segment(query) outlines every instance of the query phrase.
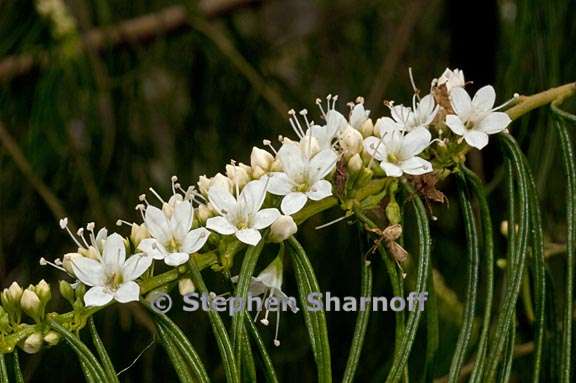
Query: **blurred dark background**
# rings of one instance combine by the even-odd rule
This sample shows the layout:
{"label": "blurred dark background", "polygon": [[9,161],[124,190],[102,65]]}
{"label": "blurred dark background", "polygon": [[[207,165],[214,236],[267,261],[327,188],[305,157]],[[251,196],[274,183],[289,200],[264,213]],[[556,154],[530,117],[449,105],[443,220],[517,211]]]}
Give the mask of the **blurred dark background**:
{"label": "blurred dark background", "polygon": [[[0,286],[5,287],[15,279],[23,285],[45,278],[53,283],[63,276],[56,271],[38,266],[39,257],[53,259],[73,250],[73,244],[59,229],[56,219],[67,215],[76,225],[91,221],[114,230],[117,217],[137,221],[136,198],[150,186],[168,194],[171,176],[176,173],[184,185],[194,183],[199,175],[219,172],[230,159],[248,162],[251,147],[280,134],[291,135],[286,113],[290,108],[315,110],[314,99],[339,93],[341,110],[358,96],[364,96],[375,118],[386,111],[382,101],[412,102],[408,68],[412,66],[417,86],[424,90],[447,67],[461,67],[474,88],[494,83],[500,104],[517,92],[528,94],[575,79],[576,2],[571,0],[512,0],[467,2],[455,0],[210,0],[185,2],[157,0],[138,1],[106,0],[0,0]],[[322,287],[337,295],[358,294],[359,249],[366,245],[354,229],[343,223],[318,232],[313,227],[339,216],[335,210],[308,222],[298,234],[309,250]],[[523,119],[512,128],[528,154],[536,174],[551,243],[564,241],[563,192],[556,142],[547,110]],[[461,262],[465,249],[455,201],[449,184],[443,186],[453,204],[433,208],[440,221],[433,224],[434,246],[433,263],[448,298],[442,319],[441,355],[454,347],[461,308],[459,293],[464,280]],[[118,370],[126,366],[152,341],[151,323],[139,305],[117,306],[97,315],[97,322]],[[280,329],[282,346],[271,351],[282,381],[315,381],[315,369],[301,315],[284,315]],[[381,381],[393,344],[393,322],[391,314],[373,315],[357,381]],[[22,359],[30,381],[79,382],[81,372],[70,350],[62,345]],[[185,315],[172,315],[190,335],[217,382],[223,380],[223,372],[207,319],[203,314]],[[123,381],[138,382],[172,381],[176,379],[160,346],[153,345],[135,366],[121,376]],[[343,373],[355,317],[352,313],[330,313],[328,319],[336,377]],[[494,188],[502,178],[498,146],[470,156],[471,166]],[[375,295],[391,294],[382,264],[375,262]],[[495,222],[500,223],[503,207],[499,191],[492,194]],[[434,366],[436,378],[447,374],[449,357]],[[418,343],[412,361],[416,377],[422,366]],[[290,269],[285,277],[288,295],[296,295]],[[51,310],[68,311],[62,300],[54,300]],[[524,357],[515,366],[515,378],[521,380]],[[274,329],[262,329],[270,346]],[[206,274],[218,284],[217,275]]]}

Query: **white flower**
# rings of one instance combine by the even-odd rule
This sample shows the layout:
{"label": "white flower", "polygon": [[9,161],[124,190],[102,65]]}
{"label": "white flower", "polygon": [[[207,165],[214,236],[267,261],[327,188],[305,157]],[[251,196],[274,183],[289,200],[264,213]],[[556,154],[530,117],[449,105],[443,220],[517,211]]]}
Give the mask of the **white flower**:
{"label": "white flower", "polygon": [[135,254],[126,260],[126,251],[124,239],[119,235],[114,233],[105,240],[101,259],[97,260],[84,257],[73,257],[72,262],[72,268],[76,277],[84,284],[91,287],[84,296],[85,306],[103,306],[113,300],[123,303],[139,300],[140,286],[134,281],[139,277],[149,268],[152,262],[152,257]]}
{"label": "white flower", "polygon": [[418,101],[415,95],[413,99],[413,107],[411,108],[401,105],[397,105],[390,107],[391,113],[391,117],[383,117],[377,120],[375,127],[376,132],[382,137],[388,132],[395,130],[411,131],[421,127],[427,127],[433,120],[440,108],[436,104],[432,95],[428,94]]}
{"label": "white flower", "polygon": [[144,222],[152,238],[143,239],[138,246],[138,249],[158,260],[163,260],[167,265],[176,266],[183,264],[189,260],[189,254],[199,251],[206,242],[209,236],[209,231],[202,227],[191,230],[193,219],[193,209],[192,204],[189,200],[184,200],[180,194],[174,194],[170,199],[168,203],[163,203],[162,210],[152,205],[147,205],[144,217]]}
{"label": "white flower", "polygon": [[364,100],[361,98],[359,98],[358,102],[353,106],[350,115],[349,119],[349,123],[354,129],[359,130],[361,129],[363,124],[369,119],[370,111],[365,109],[363,103]]}
{"label": "white flower", "polygon": [[238,240],[249,245],[256,245],[261,239],[261,235],[259,231],[269,226],[280,216],[280,212],[275,208],[271,208],[261,209],[263,203],[266,196],[266,190],[268,182],[268,177],[264,177],[259,180],[250,181],[235,198],[228,188],[215,185],[209,189],[208,196],[211,203],[220,216],[209,218],[206,224],[207,228],[223,235],[235,235]]}
{"label": "white flower", "polygon": [[291,216],[287,215],[280,216],[271,226],[270,229],[269,241],[273,242],[278,243],[282,242],[286,240],[296,233],[298,229],[296,224],[294,220]]}
{"label": "white flower", "polygon": [[421,175],[432,171],[432,167],[431,163],[417,156],[419,154],[430,145],[431,135],[427,128],[419,127],[407,133],[397,130],[389,131],[380,139],[376,137],[369,137],[364,140],[364,144],[366,152],[373,156],[376,160],[380,161],[381,168],[386,172],[387,176],[394,177],[399,177],[404,173],[412,175]]}
{"label": "white flower", "polygon": [[446,115],[446,125],[456,134],[462,136],[469,145],[480,150],[488,144],[488,135],[498,133],[502,131],[510,124],[511,120],[507,114],[502,112],[497,112],[493,108],[496,96],[493,86],[487,85],[478,90],[472,100],[464,89],[459,87],[453,89],[450,93],[450,98],[452,107],[456,115]]}
{"label": "white flower", "polygon": [[[283,269],[282,258],[278,256],[256,277],[252,277],[248,292],[250,296],[258,296],[262,295],[267,299],[271,297],[277,300],[276,311],[277,315],[276,328],[274,342],[274,346],[279,346],[280,342],[278,339],[279,324],[281,308],[284,304],[288,307],[295,313],[299,310],[294,299],[286,295],[281,289],[283,278]],[[259,321],[266,326],[269,324],[268,318],[270,310],[266,308],[264,318]],[[239,278],[236,276],[231,279],[235,284]],[[255,319],[256,320],[261,311],[259,311]]]}
{"label": "white flower", "polygon": [[459,69],[449,70],[451,69],[447,68],[440,77],[432,84],[438,86],[445,85],[448,92],[455,88],[459,87],[461,88],[465,86],[465,82],[464,75],[463,71]]}
{"label": "white flower", "polygon": [[281,209],[284,214],[290,215],[294,214],[302,209],[306,203],[308,199],[316,201],[321,200],[332,195],[332,186],[330,182],[324,179],[335,167],[337,160],[337,155],[333,150],[329,149],[322,150],[310,159],[304,154],[299,145],[292,143],[286,143],[280,149],[277,156],[283,168],[283,172],[278,172],[272,173],[268,189],[269,192],[276,195],[284,196],[281,203]]}
{"label": "white flower", "polygon": [[318,151],[309,151],[309,157],[315,154],[319,151],[333,148],[334,142],[349,125],[345,117],[339,112],[333,109],[327,112],[325,116],[326,124],[322,126],[320,125],[311,125],[305,135],[301,140],[301,142],[305,143],[310,140],[310,136],[316,140],[318,147]]}

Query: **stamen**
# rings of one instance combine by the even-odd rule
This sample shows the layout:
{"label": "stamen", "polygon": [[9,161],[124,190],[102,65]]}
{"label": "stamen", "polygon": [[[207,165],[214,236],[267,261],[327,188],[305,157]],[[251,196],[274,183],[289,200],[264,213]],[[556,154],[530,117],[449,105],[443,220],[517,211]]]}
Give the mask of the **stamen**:
{"label": "stamen", "polygon": [[178,180],[178,177],[175,175],[171,177],[172,191],[174,196],[176,193],[176,186],[175,186]]}
{"label": "stamen", "polygon": [[80,248],[84,247],[82,245],[76,238],[70,230],[68,226],[68,218],[66,217],[64,218],[62,218],[59,222],[61,229],[66,230],[69,235],[77,246]]}
{"label": "stamen", "polygon": [[263,145],[268,147],[272,150],[275,155],[277,155],[277,151],[276,150],[272,145],[270,140],[265,139],[265,140],[262,141]]}
{"label": "stamen", "polygon": [[338,99],[338,95],[336,95],[332,97],[332,108],[330,109],[335,110],[336,108],[336,103]]}
{"label": "stamen", "polygon": [[514,93],[513,97],[502,104],[492,109],[492,111],[496,111],[501,109],[507,106],[512,103],[517,101],[520,97],[519,93]]}
{"label": "stamen", "polygon": [[144,215],[144,212],[146,208],[145,205],[141,204],[137,204],[139,205],[136,205],[135,210],[138,210],[141,214],[143,221],[145,217]]}
{"label": "stamen", "polygon": [[93,222],[89,222],[86,227],[88,231],[93,231],[95,227],[95,223]]}
{"label": "stamen", "polygon": [[326,114],[322,106],[322,100],[319,98],[317,98],[315,102],[316,104],[319,108],[323,117],[326,118]]}
{"label": "stamen", "polygon": [[276,323],[275,334],[274,341],[273,339],[274,346],[278,347],[280,346],[280,342],[278,338],[279,329],[280,319],[280,311],[279,308],[276,312],[277,316]]}
{"label": "stamen", "polygon": [[292,117],[288,119],[293,129],[296,134],[300,139],[304,136],[304,132],[300,123],[300,122],[296,116],[296,112],[292,109],[288,112]]}
{"label": "stamen", "polygon": [[131,227],[132,227],[132,223],[129,222],[121,219],[119,219],[116,221],[116,225],[118,226],[122,226],[123,224],[128,226]]}
{"label": "stamen", "polygon": [[413,75],[412,68],[410,67],[408,68],[410,81],[415,94],[418,98],[420,101],[419,92],[420,94],[420,90],[416,87]]}
{"label": "stamen", "polygon": [[61,271],[67,272],[64,268],[54,263],[47,260],[43,257],[41,257],[39,261],[39,264],[42,266],[51,266]]}
{"label": "stamen", "polygon": [[149,189],[158,200],[159,198],[159,200],[162,204],[166,203],[158,193],[151,187]]}
{"label": "stamen", "polygon": [[84,234],[84,230],[83,228],[79,228],[77,231],[77,236],[80,237],[86,248],[90,247],[89,246],[89,245],[85,238],[83,234]]}
{"label": "stamen", "polygon": [[147,205],[149,205],[149,202],[148,202],[145,194],[141,194],[138,198],[139,198],[139,201],[143,202]]}

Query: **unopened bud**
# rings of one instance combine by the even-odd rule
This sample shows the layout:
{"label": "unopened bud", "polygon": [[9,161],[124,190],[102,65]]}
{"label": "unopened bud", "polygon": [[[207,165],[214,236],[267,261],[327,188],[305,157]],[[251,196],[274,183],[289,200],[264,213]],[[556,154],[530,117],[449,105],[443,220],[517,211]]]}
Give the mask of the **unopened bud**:
{"label": "unopened bud", "polygon": [[35,332],[26,338],[20,345],[22,349],[23,350],[27,353],[29,354],[33,354],[39,352],[42,346],[43,342],[43,337],[41,332]]}
{"label": "unopened bud", "polygon": [[374,131],[374,127],[372,119],[368,118],[362,125],[360,128],[360,131],[363,137],[365,138],[373,135]]}
{"label": "unopened bud", "polygon": [[3,305],[6,306],[19,305],[19,302],[23,293],[23,289],[19,285],[17,282],[13,282],[9,287],[2,292],[1,299]]}
{"label": "unopened bud", "polygon": [[233,184],[237,185],[241,188],[248,183],[252,179],[249,173],[244,167],[231,165],[226,165],[226,174]]}
{"label": "unopened bud", "polygon": [[198,189],[203,195],[207,195],[209,187],[210,187],[211,179],[209,178],[205,175],[201,175],[197,183]]}
{"label": "unopened bud", "polygon": [[72,265],[73,259],[78,257],[82,257],[83,256],[79,253],[66,253],[62,258],[62,265],[67,272],[72,275],[75,275]]}
{"label": "unopened bud", "polygon": [[282,242],[286,240],[296,233],[298,229],[296,224],[291,216],[283,215],[278,218],[271,226],[270,229],[269,240],[272,242],[278,243]]}
{"label": "unopened bud", "polygon": [[70,284],[69,282],[62,280],[59,283],[59,290],[62,296],[71,304],[73,304],[75,299],[75,294],[74,290]]}
{"label": "unopened bud", "polygon": [[44,336],[43,340],[50,346],[54,346],[58,344],[61,338],[61,336],[56,332],[51,330]]}
{"label": "unopened bud", "polygon": [[22,309],[25,313],[36,321],[39,322],[43,316],[44,312],[43,305],[40,299],[37,294],[33,290],[33,286],[26,289],[23,293],[21,298],[20,303]]}
{"label": "unopened bud", "polygon": [[397,203],[395,199],[391,199],[387,205],[385,210],[386,212],[386,216],[391,225],[399,224],[401,221],[401,213],[399,204]]}
{"label": "unopened bud", "polygon": [[274,160],[274,156],[267,151],[263,149],[257,147],[253,147],[250,158],[250,164],[253,169],[257,167],[264,170],[268,170]]}
{"label": "unopened bud", "polygon": [[361,133],[352,127],[349,126],[344,129],[340,139],[340,144],[342,148],[345,158],[349,158],[352,156],[361,152],[363,148],[363,138]]}
{"label": "unopened bud", "polygon": [[36,285],[35,291],[40,300],[44,306],[48,303],[52,296],[51,292],[50,287],[47,282],[43,279]]}
{"label": "unopened bud", "polygon": [[137,247],[143,239],[150,237],[149,231],[148,230],[145,225],[146,224],[141,224],[139,225],[135,223],[133,223],[131,229],[130,239],[134,247]]}
{"label": "unopened bud", "polygon": [[182,296],[193,293],[195,290],[195,286],[194,284],[190,278],[183,278],[178,281],[178,286],[179,292]]}
{"label": "unopened bud", "polygon": [[361,171],[363,167],[363,162],[361,156],[357,153],[352,156],[348,162],[347,165],[348,172],[351,174],[355,174]]}
{"label": "unopened bud", "polygon": [[214,216],[214,212],[210,204],[203,204],[199,205],[195,212],[197,218],[201,225],[204,225],[208,219]]}

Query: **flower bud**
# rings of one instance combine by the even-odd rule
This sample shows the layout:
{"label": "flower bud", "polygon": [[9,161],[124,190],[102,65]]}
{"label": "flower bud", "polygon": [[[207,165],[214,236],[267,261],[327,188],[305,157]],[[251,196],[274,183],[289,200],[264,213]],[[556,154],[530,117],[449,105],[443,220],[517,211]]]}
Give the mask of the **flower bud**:
{"label": "flower bud", "polygon": [[93,246],[89,246],[88,248],[80,248],[78,249],[78,253],[82,256],[95,260],[98,260],[100,257],[98,250]]}
{"label": "flower bud", "polygon": [[56,332],[51,330],[44,336],[43,340],[50,346],[54,346],[58,344],[61,338],[61,336]]}
{"label": "flower bud", "polygon": [[44,306],[46,305],[51,298],[52,297],[50,287],[47,282],[43,279],[36,285],[35,291],[38,297]]}
{"label": "flower bud", "polygon": [[71,304],[73,304],[75,299],[75,294],[74,290],[71,285],[67,281],[61,280],[59,283],[59,290],[62,296]]}
{"label": "flower bud", "polygon": [[347,164],[347,168],[349,173],[351,174],[355,174],[361,171],[363,167],[363,162],[361,157],[360,154],[356,153],[350,159]]}
{"label": "flower bud", "polygon": [[195,213],[196,218],[197,218],[201,225],[204,225],[208,219],[214,216],[214,212],[212,208],[210,203],[206,204],[202,204],[197,207]]}
{"label": "flower bud", "polygon": [[297,232],[297,226],[292,217],[287,215],[282,215],[271,225],[270,229],[269,240],[272,242],[278,243],[282,242],[287,239],[293,235]]}
{"label": "flower bud", "polygon": [[25,352],[29,354],[33,354],[39,352],[42,346],[43,342],[43,337],[41,332],[35,332],[26,338],[20,345],[20,346]]}
{"label": "flower bud", "polygon": [[40,299],[33,289],[35,287],[31,286],[24,291],[21,298],[20,303],[22,309],[25,313],[36,321],[39,322],[43,316],[44,312],[43,305]]}
{"label": "flower bud", "polygon": [[209,187],[214,187],[212,186],[225,188],[231,191],[232,184],[231,180],[227,177],[220,173],[218,173],[210,180],[210,184]]}
{"label": "flower bud", "polygon": [[267,151],[263,149],[257,147],[253,147],[250,158],[250,162],[252,169],[259,168],[263,170],[269,170],[271,165],[274,160],[274,156]]}
{"label": "flower bud", "polygon": [[137,247],[143,239],[150,237],[149,231],[148,230],[144,224],[139,225],[135,223],[133,223],[131,229],[130,239],[134,247]]}
{"label": "flower bud", "polygon": [[190,278],[183,278],[178,281],[178,285],[179,293],[183,296],[194,292],[195,290],[195,286]]}
{"label": "flower bud", "polygon": [[238,185],[239,188],[241,188],[248,183],[251,179],[250,174],[245,167],[241,166],[242,164],[237,166],[228,164],[230,165],[226,165],[226,174],[231,181],[234,185]]}
{"label": "flower bud", "polygon": [[198,189],[203,195],[207,195],[209,187],[210,187],[211,179],[209,178],[205,175],[201,175],[197,183]]}
{"label": "flower bud", "polygon": [[9,287],[2,292],[1,299],[3,306],[13,306],[18,305],[19,307],[19,302],[23,293],[23,289],[19,285],[17,282],[13,282]]}
{"label": "flower bud", "polygon": [[356,154],[361,152],[363,148],[363,138],[360,132],[353,128],[348,125],[343,132],[340,138],[340,144],[343,150],[345,158],[348,158]]}
{"label": "flower bud", "polygon": [[401,213],[399,204],[398,204],[394,198],[392,198],[387,205],[385,210],[386,212],[386,216],[391,225],[395,225],[400,223],[401,221]]}
{"label": "flower bud", "polygon": [[360,128],[360,131],[363,137],[365,138],[370,136],[373,135],[374,131],[374,127],[372,119],[369,118],[364,122]]}

